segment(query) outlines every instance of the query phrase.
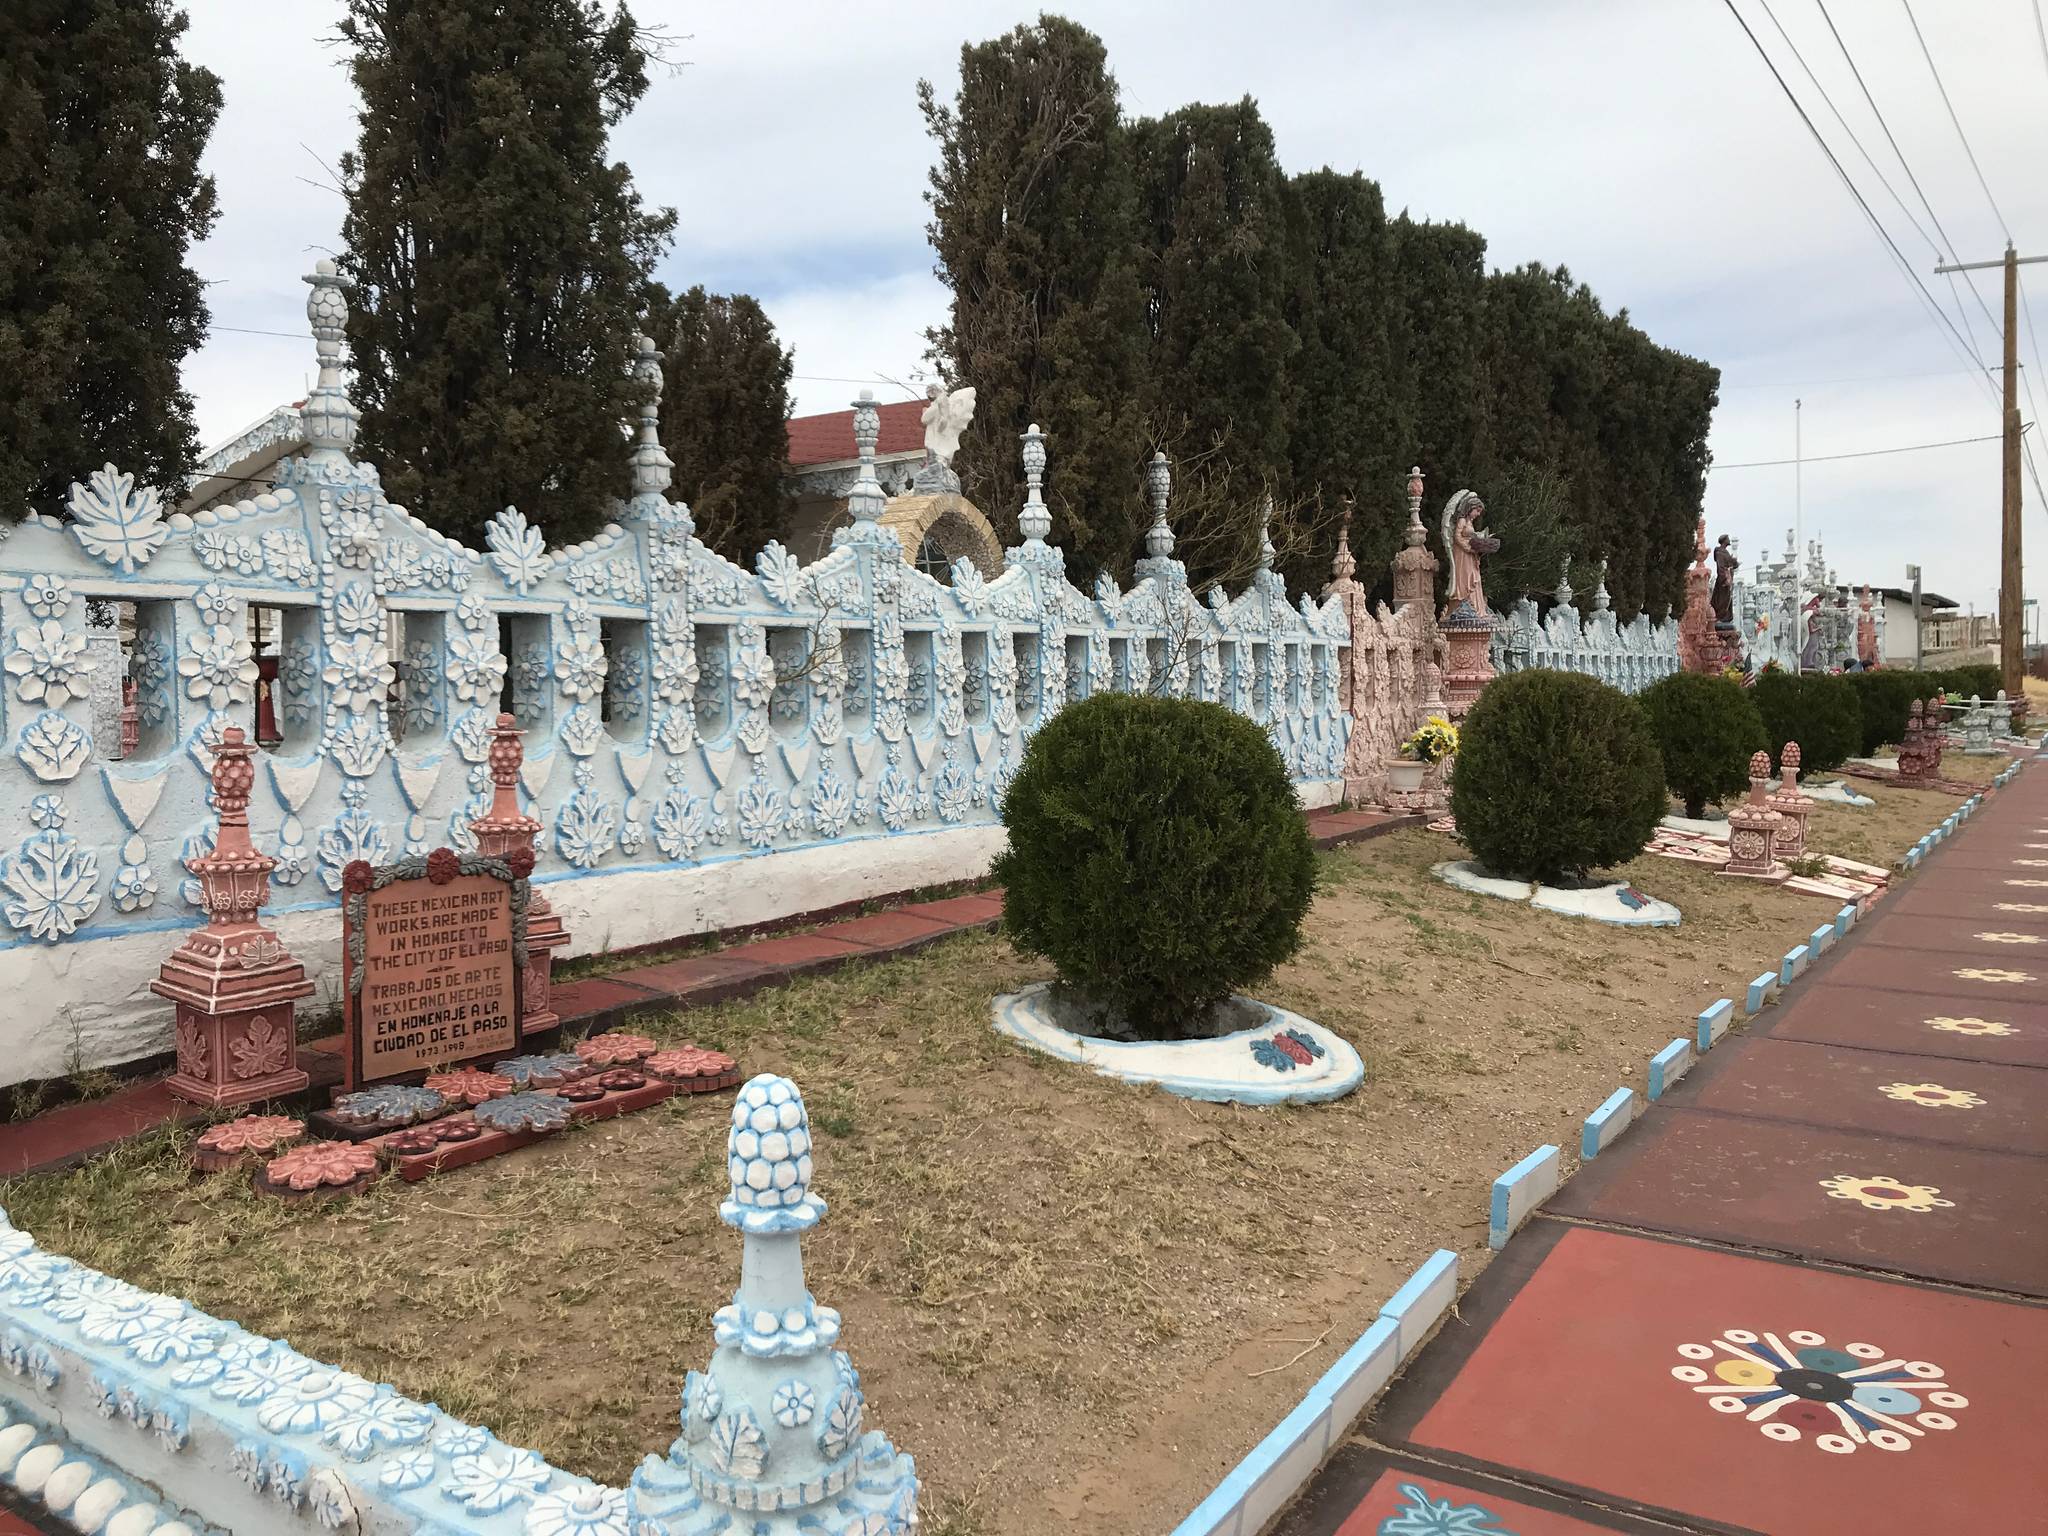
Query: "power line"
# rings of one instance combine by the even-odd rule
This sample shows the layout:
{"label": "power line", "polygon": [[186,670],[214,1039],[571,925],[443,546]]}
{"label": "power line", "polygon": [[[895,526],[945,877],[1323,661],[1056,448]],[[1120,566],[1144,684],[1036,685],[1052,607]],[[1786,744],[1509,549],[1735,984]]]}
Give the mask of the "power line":
{"label": "power line", "polygon": [[1727,464],[1716,463],[1708,465],[1708,472],[1730,469],[1744,469],[1762,467],[1775,467],[1856,459],[1938,449],[2000,440],[2003,435],[1994,433],[1982,436],[1874,450],[1766,461],[1750,461]]}
{"label": "power line", "polygon": [[1870,383],[1914,379],[1974,375],[1983,372],[1997,372],[1997,368],[1982,368],[1973,366],[1968,368],[1916,371],[1876,375],[1845,376],[1807,380],[1724,383],[1720,387],[1725,390],[1748,389],[1781,389],[1810,388],[1838,384]]}
{"label": "power line", "polygon": [[1935,82],[1939,94],[1979,183],[2008,243],[2012,244],[2012,236],[1998,207],[1945,88],[1911,8],[1910,0],[1900,1]]}
{"label": "power line", "polygon": [[1981,377],[1982,363],[1964,343],[1961,334],[1943,312],[1843,167],[1746,20],[1736,8],[1732,0],[1724,0],[1724,5],[1737,21],[1841,182],[1930,311],[1940,323],[1965,362],[1976,362]]}
{"label": "power line", "polygon": [[306,332],[288,333],[269,330],[215,324],[210,324],[208,328],[209,332],[223,332],[284,338],[300,342],[308,342],[311,338]]}

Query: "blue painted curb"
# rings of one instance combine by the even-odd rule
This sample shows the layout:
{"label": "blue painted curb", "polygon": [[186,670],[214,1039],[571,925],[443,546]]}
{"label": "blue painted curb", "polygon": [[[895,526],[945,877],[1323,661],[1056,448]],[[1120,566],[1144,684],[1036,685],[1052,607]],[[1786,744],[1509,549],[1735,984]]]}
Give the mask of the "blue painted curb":
{"label": "blue painted curb", "polygon": [[1557,1189],[1560,1154],[1557,1146],[1546,1144],[1530,1154],[1496,1179],[1492,1189],[1489,1226],[1489,1246],[1501,1249],[1526,1218]]}
{"label": "blue painted curb", "polygon": [[1732,1025],[1734,1008],[1733,999],[1722,998],[1696,1016],[1696,1049],[1703,1053],[1711,1049]]}
{"label": "blue painted curb", "polygon": [[1634,1118],[1635,1090],[1625,1086],[1619,1088],[1585,1119],[1582,1130],[1581,1155],[1586,1162],[1593,1160],[1624,1131]]}

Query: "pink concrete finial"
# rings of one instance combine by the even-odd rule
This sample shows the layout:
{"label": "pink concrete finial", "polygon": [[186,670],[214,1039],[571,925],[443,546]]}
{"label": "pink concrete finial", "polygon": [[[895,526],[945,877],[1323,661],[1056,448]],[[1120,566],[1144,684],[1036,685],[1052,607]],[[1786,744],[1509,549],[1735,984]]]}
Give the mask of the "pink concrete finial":
{"label": "pink concrete finial", "polygon": [[[500,859],[520,855],[520,861],[530,870],[542,824],[519,809],[517,788],[523,760],[523,741],[514,716],[500,712],[486,757],[493,782],[493,799],[485,814],[469,823],[481,854]],[[560,1016],[551,1006],[553,953],[571,940],[569,930],[536,886],[531,889],[527,911],[527,963],[522,982],[523,1008],[519,1034],[523,1041],[560,1025]]]}

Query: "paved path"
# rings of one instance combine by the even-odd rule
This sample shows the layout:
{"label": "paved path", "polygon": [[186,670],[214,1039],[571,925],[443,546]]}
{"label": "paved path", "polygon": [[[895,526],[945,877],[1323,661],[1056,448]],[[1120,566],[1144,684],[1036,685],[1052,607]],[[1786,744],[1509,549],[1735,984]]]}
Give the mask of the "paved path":
{"label": "paved path", "polygon": [[1676,1530],[1785,1536],[1939,1536],[1952,1532],[2048,1532],[2048,1455],[2035,1437],[2048,1398],[2048,1106],[2048,766],[2021,772],[1763,1017],[1719,1047],[1615,1146],[1581,1171],[1483,1273],[1450,1320],[1277,1528],[1285,1536],[1535,1536]]}

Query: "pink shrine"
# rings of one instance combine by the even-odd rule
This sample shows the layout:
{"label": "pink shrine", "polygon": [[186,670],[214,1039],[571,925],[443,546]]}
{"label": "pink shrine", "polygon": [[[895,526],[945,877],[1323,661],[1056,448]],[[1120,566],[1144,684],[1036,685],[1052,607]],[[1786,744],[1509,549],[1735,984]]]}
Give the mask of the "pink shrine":
{"label": "pink shrine", "polygon": [[275,860],[254,848],[249,836],[248,805],[255,774],[251,748],[239,726],[224,729],[212,770],[212,794],[220,821],[214,850],[185,862],[200,884],[208,922],[186,938],[163,964],[150,990],[176,1003],[176,1068],[166,1084],[179,1098],[214,1107],[241,1105],[304,1092],[310,1079],[297,1065],[296,1001],[316,990],[304,969],[260,918]]}
{"label": "pink shrine", "polygon": [[[482,855],[500,859],[523,849],[530,858],[542,823],[518,810],[517,781],[523,758],[522,737],[512,714],[500,713],[493,732],[487,760],[494,787],[493,800],[485,814],[470,823]],[[522,979],[522,1012],[519,1031],[522,1040],[558,1026],[561,1020],[550,1004],[553,952],[569,943],[571,935],[556,912],[534,886],[529,899],[526,924],[527,963]]]}

